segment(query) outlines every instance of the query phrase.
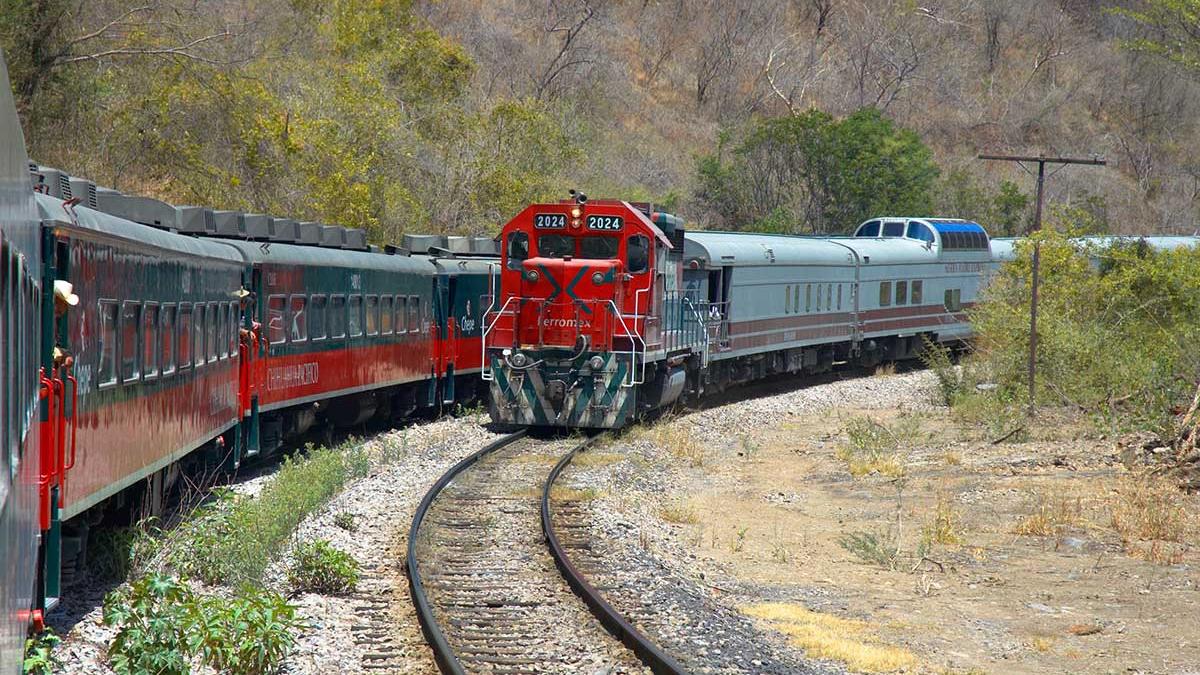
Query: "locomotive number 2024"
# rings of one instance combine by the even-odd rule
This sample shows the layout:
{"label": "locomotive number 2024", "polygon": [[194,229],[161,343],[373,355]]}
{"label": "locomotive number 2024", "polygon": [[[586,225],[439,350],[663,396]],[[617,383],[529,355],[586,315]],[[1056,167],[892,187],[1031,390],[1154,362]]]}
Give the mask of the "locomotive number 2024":
{"label": "locomotive number 2024", "polygon": [[619,216],[589,215],[587,218],[587,229],[591,230],[610,231],[618,231],[622,229],[623,225],[623,218]]}
{"label": "locomotive number 2024", "polygon": [[540,229],[566,229],[566,214],[536,214],[534,220],[534,227]]}

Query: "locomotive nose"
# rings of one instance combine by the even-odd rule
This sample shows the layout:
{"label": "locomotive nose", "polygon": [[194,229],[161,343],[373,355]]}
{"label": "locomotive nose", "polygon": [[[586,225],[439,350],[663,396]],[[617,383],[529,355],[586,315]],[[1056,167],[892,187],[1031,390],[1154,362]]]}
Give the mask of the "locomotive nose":
{"label": "locomotive nose", "polygon": [[564,348],[577,348],[581,339],[591,344],[604,339],[602,334],[606,315],[616,295],[618,261],[612,260],[574,259],[566,258],[532,258],[524,262],[522,278],[523,296],[535,300],[529,310],[535,312],[537,316],[527,316],[522,323],[526,329],[522,342]]}

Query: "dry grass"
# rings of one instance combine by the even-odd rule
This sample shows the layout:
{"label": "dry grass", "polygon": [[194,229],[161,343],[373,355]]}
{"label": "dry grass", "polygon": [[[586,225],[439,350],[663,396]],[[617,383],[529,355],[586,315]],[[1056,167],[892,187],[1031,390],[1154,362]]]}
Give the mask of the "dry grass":
{"label": "dry grass", "polygon": [[551,499],[554,501],[589,501],[597,499],[602,496],[602,492],[595,488],[590,488],[581,489],[562,486],[554,486],[551,490]]}
{"label": "dry grass", "polygon": [[575,455],[572,461],[572,465],[583,467],[604,467],[624,460],[627,457],[623,454],[613,453],[582,452]]}
{"label": "dry grass", "polygon": [[1030,536],[1061,536],[1067,529],[1083,525],[1083,514],[1082,499],[1076,496],[1048,494],[1043,492],[1038,494],[1031,514],[1021,519],[1013,529],[1014,534]]}
{"label": "dry grass", "polygon": [[931,544],[938,544],[948,546],[960,546],[963,542],[963,529],[960,516],[949,496],[944,494],[939,494],[933,517],[921,530],[922,541]]}
{"label": "dry grass", "polygon": [[705,449],[683,425],[674,424],[670,418],[664,418],[652,426],[643,430],[638,430],[630,433],[635,438],[644,438],[655,445],[668,451],[675,457],[687,462],[689,466],[696,468],[704,466],[705,462]]}
{"label": "dry grass", "polygon": [[872,474],[877,474],[890,477],[900,477],[906,474],[906,462],[919,433],[917,420],[913,418],[902,418],[890,426],[866,417],[856,417],[849,420],[843,431],[845,438],[836,451],[836,456],[846,463],[848,471],[856,478]]}
{"label": "dry grass", "polygon": [[960,454],[952,450],[945,450],[941,457],[944,463],[949,466],[962,466],[962,458]]}
{"label": "dry grass", "polygon": [[1194,517],[1189,509],[1186,497],[1170,481],[1160,478],[1140,477],[1123,479],[1117,485],[1108,501],[1111,527],[1120,535],[1127,554],[1158,564],[1176,564],[1182,561],[1194,529]]}
{"label": "dry grass", "polygon": [[874,373],[875,376],[888,376],[896,374],[896,366],[895,362],[887,362],[876,366]]}
{"label": "dry grass", "polygon": [[814,612],[797,604],[787,603],[763,603],[742,608],[743,613],[766,622],[773,628],[785,634],[810,657],[835,660],[846,664],[849,669],[860,672],[888,672],[915,668],[918,662],[916,656],[906,649],[869,641],[871,634],[869,625],[865,622]]}
{"label": "dry grass", "polygon": [[1035,650],[1042,653],[1046,653],[1052,650],[1057,641],[1055,637],[1042,635],[1040,636],[1034,636],[1030,642],[1030,646]]}
{"label": "dry grass", "polygon": [[686,500],[679,500],[667,504],[662,507],[659,512],[660,517],[666,522],[678,524],[695,524],[699,523],[700,519],[697,509]]}

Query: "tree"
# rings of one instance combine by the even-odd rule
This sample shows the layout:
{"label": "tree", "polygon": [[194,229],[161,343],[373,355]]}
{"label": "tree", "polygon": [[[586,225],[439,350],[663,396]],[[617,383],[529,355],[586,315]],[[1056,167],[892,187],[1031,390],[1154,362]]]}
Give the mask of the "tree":
{"label": "tree", "polygon": [[806,232],[847,231],[870,216],[888,213],[927,215],[932,209],[932,188],[939,173],[929,150],[912,131],[900,128],[875,108],[865,108],[841,120],[814,109],[801,114],[758,121],[752,124],[726,160],[722,154],[701,156],[697,163],[698,198],[722,226],[737,229],[769,229],[773,231]]}

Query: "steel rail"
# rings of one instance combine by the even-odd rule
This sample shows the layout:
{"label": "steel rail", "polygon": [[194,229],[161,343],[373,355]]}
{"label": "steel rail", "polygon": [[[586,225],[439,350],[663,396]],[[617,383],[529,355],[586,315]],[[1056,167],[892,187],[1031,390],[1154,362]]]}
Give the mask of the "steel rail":
{"label": "steel rail", "polygon": [[406,562],[406,571],[409,581],[411,596],[423,634],[433,650],[435,659],[442,672],[452,675],[467,675],[438,624],[421,580],[416,550],[418,534],[424,518],[433,501],[454,478],[484,457],[525,437],[527,430],[521,430],[496,440],[456,464],[438,479],[424,496],[414,514],[409,533]]}
{"label": "steel rail", "polygon": [[642,633],[604,599],[600,593],[573,564],[560,542],[554,528],[550,508],[550,496],[554,483],[576,454],[590,447],[600,436],[595,436],[582,442],[565,455],[552,470],[544,485],[541,501],[541,516],[543,532],[556,563],[564,577],[572,588],[586,603],[605,628],[636,654],[641,661],[657,675],[683,675],[688,672],[677,662]]}

